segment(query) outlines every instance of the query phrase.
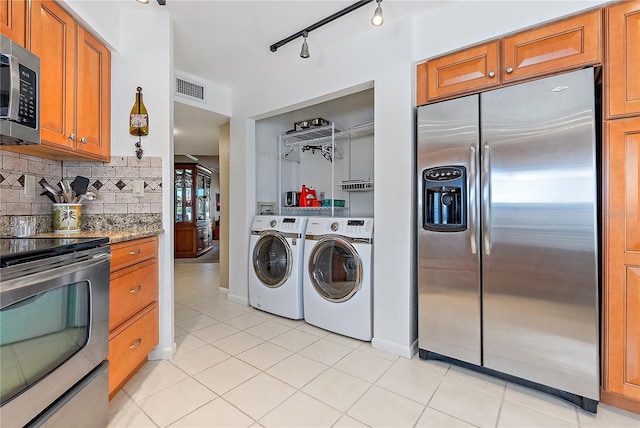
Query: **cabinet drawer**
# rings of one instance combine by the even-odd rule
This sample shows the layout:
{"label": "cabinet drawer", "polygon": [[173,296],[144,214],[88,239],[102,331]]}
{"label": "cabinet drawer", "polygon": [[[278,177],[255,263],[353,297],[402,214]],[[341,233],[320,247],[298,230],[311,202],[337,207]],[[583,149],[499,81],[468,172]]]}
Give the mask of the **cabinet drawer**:
{"label": "cabinet drawer", "polygon": [[502,60],[503,82],[508,82],[529,77],[601,63],[602,59],[602,26],[601,10],[596,11],[574,17],[520,33],[503,39]]}
{"label": "cabinet drawer", "polygon": [[429,61],[427,65],[427,98],[431,100],[458,93],[462,93],[489,87],[496,86],[500,83],[498,59],[499,42],[495,41],[459,52]]}
{"label": "cabinet drawer", "polygon": [[157,256],[157,239],[154,235],[154,237],[135,240],[114,244],[111,247],[111,252],[112,256],[111,261],[111,272],[114,272],[119,269],[129,266],[147,259],[152,258]]}
{"label": "cabinet drawer", "polygon": [[158,266],[155,258],[139,264],[118,271],[111,275],[110,284],[110,307],[109,326],[111,330],[123,323],[126,319],[142,309],[157,299],[158,291]]}
{"label": "cabinet drawer", "polygon": [[117,334],[110,339],[109,344],[109,348],[108,359],[110,363],[109,368],[109,394],[110,399],[118,389],[135,373],[136,369],[145,362],[150,351],[155,347],[158,342],[158,311],[157,304],[155,303],[133,319],[125,328],[119,329]]}

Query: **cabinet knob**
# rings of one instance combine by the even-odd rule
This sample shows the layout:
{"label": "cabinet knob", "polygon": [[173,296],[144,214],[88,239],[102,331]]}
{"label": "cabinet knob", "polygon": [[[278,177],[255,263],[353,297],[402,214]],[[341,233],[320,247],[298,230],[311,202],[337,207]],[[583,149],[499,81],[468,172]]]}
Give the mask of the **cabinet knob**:
{"label": "cabinet knob", "polygon": [[130,349],[134,349],[138,347],[142,344],[142,339],[140,338],[139,337],[136,341],[129,346]]}
{"label": "cabinet knob", "polygon": [[141,285],[136,286],[138,287],[129,290],[130,295],[131,294],[134,294],[140,292],[142,287]]}
{"label": "cabinet knob", "polygon": [[73,134],[73,133],[69,135],[68,138],[74,141],[76,140],[76,134]]}
{"label": "cabinet knob", "polygon": [[82,144],[86,144],[88,141],[88,139],[84,137],[83,136],[80,140],[80,141]]}
{"label": "cabinet knob", "polygon": [[132,255],[136,255],[141,253],[141,249],[138,249],[134,251],[130,251],[129,254]]}
{"label": "cabinet knob", "polygon": [[495,76],[495,72],[494,71],[490,71],[488,74],[488,77],[493,78]]}
{"label": "cabinet knob", "polygon": [[506,69],[506,73],[509,74],[513,72],[513,67],[507,67]]}

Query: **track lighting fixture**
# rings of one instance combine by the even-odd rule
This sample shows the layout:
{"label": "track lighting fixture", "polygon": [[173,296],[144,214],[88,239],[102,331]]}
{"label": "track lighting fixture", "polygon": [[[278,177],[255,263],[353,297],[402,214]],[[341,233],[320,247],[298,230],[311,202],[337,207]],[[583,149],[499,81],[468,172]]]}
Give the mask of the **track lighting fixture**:
{"label": "track lighting fixture", "polygon": [[307,41],[308,33],[307,31],[304,31],[302,35],[304,39],[301,50],[300,55],[301,58],[305,58],[305,59],[310,57],[310,53],[309,53]]}
{"label": "track lighting fixture", "polygon": [[381,0],[376,0],[377,2],[377,7],[371,20],[372,25],[377,27],[382,26],[384,22],[383,15],[380,3],[383,1]]}

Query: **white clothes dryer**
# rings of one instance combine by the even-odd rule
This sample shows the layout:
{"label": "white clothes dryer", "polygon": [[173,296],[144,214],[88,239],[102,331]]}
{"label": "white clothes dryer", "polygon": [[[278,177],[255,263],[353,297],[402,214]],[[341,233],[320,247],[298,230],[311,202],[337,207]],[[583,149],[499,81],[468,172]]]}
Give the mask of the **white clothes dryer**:
{"label": "white clothes dryer", "polygon": [[302,267],[305,231],[307,217],[295,217],[264,215],[254,217],[251,230],[249,257],[249,301],[250,305],[263,311],[292,319],[303,319],[302,280]]}
{"label": "white clothes dryer", "polygon": [[309,219],[307,225],[304,256],[304,266],[305,270],[303,290],[304,294],[304,319],[310,324],[343,335],[367,341],[372,340],[373,328],[373,295],[372,272],[373,250],[373,218],[334,218],[322,217]]}

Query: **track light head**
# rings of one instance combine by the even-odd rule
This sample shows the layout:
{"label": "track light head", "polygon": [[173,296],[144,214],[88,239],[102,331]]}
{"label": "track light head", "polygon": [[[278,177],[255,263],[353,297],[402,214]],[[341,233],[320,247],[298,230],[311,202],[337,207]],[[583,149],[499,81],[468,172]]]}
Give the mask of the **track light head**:
{"label": "track light head", "polygon": [[384,22],[382,10],[380,4],[382,0],[376,0],[377,2],[377,7],[371,20],[372,25],[377,27],[382,26]]}
{"label": "track light head", "polygon": [[300,57],[305,59],[310,57],[307,41],[308,32],[304,31],[302,35],[304,39],[302,46],[302,48],[300,53]]}

